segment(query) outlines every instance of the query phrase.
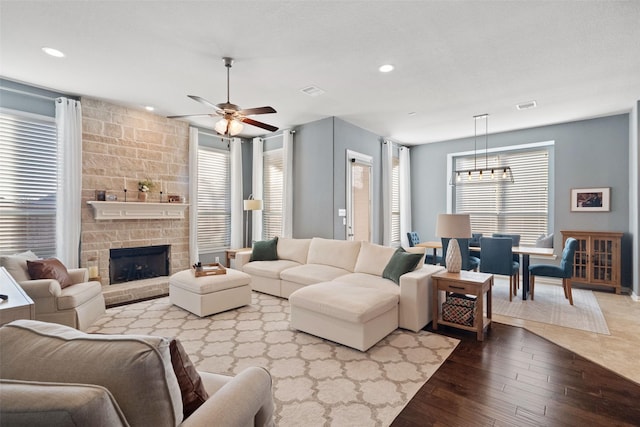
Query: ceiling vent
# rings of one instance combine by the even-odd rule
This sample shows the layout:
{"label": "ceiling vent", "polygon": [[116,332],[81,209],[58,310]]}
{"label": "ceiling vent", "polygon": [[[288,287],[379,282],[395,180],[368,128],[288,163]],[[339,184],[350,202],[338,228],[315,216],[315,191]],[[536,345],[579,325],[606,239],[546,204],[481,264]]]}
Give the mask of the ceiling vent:
{"label": "ceiling vent", "polygon": [[309,86],[302,89],[301,88],[301,92],[313,97],[319,96],[325,93],[325,91],[315,86]]}
{"label": "ceiling vent", "polygon": [[533,108],[537,107],[537,104],[535,100],[531,100],[533,101],[524,102],[516,105],[516,108],[519,110],[524,110]]}

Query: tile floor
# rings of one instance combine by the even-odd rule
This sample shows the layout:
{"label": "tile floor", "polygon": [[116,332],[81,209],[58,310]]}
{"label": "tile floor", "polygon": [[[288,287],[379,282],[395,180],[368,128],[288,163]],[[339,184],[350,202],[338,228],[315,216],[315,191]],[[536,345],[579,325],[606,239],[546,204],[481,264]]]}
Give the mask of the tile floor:
{"label": "tile floor", "polygon": [[636,302],[629,295],[617,295],[608,291],[593,291],[607,322],[611,335],[598,334],[554,325],[497,315],[492,316],[496,322],[523,327],[551,341],[640,384],[640,365],[637,360],[638,349],[640,348],[640,302]]}

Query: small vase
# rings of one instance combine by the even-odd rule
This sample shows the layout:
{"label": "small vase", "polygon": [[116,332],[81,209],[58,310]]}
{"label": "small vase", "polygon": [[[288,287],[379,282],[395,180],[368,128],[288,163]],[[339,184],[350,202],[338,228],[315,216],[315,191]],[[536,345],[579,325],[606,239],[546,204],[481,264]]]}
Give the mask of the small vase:
{"label": "small vase", "polygon": [[148,197],[148,193],[147,192],[139,191],[138,194],[138,201],[142,202],[146,202]]}

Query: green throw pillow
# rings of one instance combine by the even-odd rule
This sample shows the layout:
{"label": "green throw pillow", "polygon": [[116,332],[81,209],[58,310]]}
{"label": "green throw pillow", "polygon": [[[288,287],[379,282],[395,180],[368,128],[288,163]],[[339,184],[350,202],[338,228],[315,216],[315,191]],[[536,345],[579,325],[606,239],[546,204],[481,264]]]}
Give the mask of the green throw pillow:
{"label": "green throw pillow", "polygon": [[419,263],[424,254],[416,253],[408,253],[401,248],[399,248],[393,255],[383,271],[382,277],[391,280],[397,284],[399,284],[399,280],[402,275],[413,270]]}
{"label": "green throw pillow", "polygon": [[251,256],[250,261],[269,261],[278,259],[277,252],[277,242],[278,238],[274,237],[273,239],[265,241],[258,241],[254,243]]}

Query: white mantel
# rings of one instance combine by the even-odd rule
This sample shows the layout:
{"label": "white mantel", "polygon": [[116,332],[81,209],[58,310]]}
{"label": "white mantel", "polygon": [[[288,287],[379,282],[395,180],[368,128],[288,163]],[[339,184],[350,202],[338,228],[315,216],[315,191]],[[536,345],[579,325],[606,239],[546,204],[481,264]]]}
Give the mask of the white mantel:
{"label": "white mantel", "polygon": [[88,205],[93,207],[95,220],[116,220],[139,219],[185,219],[184,213],[189,204],[181,203],[134,202],[101,201],[87,201]]}

